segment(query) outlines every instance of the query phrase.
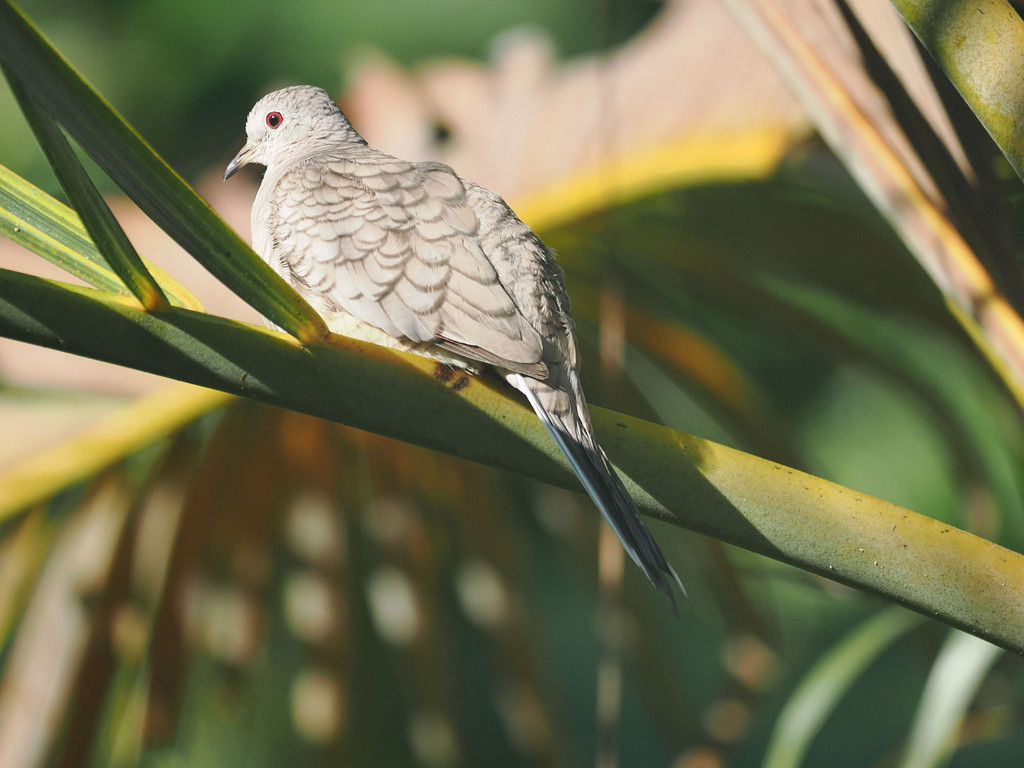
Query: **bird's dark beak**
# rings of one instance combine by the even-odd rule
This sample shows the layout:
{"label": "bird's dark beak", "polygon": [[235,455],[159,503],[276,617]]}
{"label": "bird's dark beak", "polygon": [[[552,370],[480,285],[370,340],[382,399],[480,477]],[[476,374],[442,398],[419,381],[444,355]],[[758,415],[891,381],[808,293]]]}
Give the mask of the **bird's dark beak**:
{"label": "bird's dark beak", "polygon": [[250,141],[248,141],[228,165],[226,168],[223,179],[225,181],[233,175],[243,166],[249,163],[253,154],[256,149],[256,145]]}

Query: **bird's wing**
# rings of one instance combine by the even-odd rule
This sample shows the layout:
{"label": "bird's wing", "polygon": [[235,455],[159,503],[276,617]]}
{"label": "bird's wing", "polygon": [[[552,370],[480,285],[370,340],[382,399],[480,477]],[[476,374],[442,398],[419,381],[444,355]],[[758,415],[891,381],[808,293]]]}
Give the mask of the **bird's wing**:
{"label": "bird's wing", "polygon": [[267,242],[271,262],[302,294],[320,296],[326,303],[394,336],[418,343],[436,343],[469,358],[542,379],[546,374],[542,340],[536,328],[524,316],[479,243],[480,221],[468,202],[465,186],[449,167],[438,163],[410,163],[381,155],[366,161],[339,156],[318,157],[282,175],[268,203]]}

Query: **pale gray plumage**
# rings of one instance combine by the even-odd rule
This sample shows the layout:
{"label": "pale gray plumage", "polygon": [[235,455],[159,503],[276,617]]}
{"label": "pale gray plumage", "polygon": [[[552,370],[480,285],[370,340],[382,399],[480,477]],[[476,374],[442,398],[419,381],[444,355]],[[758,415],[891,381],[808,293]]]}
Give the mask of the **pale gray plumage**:
{"label": "pale gray plumage", "polygon": [[561,270],[544,244],[495,193],[458,177],[450,167],[436,162],[407,162],[369,148],[323,89],[298,85],[268,94],[255,105],[246,122],[247,143],[225,171],[225,179],[250,161],[268,166],[252,210],[253,248],[322,315],[333,332],[383,345],[409,350],[473,370],[490,364],[526,397],[635,562],[676,605],[667,576],[683,586],[640,519],[633,502],[594,437],[578,374],[575,332]]}

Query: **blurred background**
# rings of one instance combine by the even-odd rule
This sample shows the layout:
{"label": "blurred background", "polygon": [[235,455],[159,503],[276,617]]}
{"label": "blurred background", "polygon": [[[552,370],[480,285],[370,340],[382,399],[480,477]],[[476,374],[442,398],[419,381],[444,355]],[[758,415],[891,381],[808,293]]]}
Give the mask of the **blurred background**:
{"label": "blurred background", "polygon": [[[742,766],[1016,765],[1024,747],[1021,660],[937,623],[807,573],[656,522],[650,526],[691,593],[678,622],[630,562],[617,575],[616,547],[599,547],[599,516],[582,496],[309,417],[225,398],[170,434],[142,431],[102,470],[82,469],[98,435],[181,404],[193,390],[153,377],[0,339],[0,478],[33,478],[41,466],[69,479],[65,490],[39,498],[0,529],[0,766],[634,765],[703,768]],[[245,114],[261,95],[283,85],[307,82],[328,88],[371,144],[408,159],[438,158],[503,195],[560,255],[583,343],[585,383],[590,401],[770,458],[948,522],[1019,551],[1023,542],[1020,408],[953,316],[907,237],[858,185],[854,157],[829,148],[808,116],[805,101],[718,0],[553,0],[488,5],[465,0],[216,4],[162,0],[88,0],[73,5],[27,0],[20,6],[64,55],[244,237],[259,175],[250,169],[223,185],[222,169],[243,143]],[[794,28],[819,51],[821,68],[851,94],[857,115],[876,129],[988,265],[1009,265],[1008,296],[1019,278],[1019,182],[887,5],[801,0],[790,5]],[[212,313],[258,323],[254,312],[220,286],[108,184],[110,202],[138,250],[188,286]],[[60,192],[9,92],[0,86],[0,162],[59,198]],[[37,258],[4,240],[0,266],[67,279]],[[909,100],[932,135],[926,142],[906,118]],[[966,180],[962,189],[943,183],[951,167]]]}

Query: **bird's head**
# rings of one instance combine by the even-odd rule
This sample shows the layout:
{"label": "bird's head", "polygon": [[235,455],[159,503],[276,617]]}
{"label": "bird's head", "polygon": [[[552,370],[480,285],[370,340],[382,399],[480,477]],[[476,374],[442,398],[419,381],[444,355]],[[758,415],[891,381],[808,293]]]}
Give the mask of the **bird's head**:
{"label": "bird's head", "polygon": [[225,181],[245,164],[257,163],[265,166],[303,156],[318,148],[350,143],[365,144],[327,92],[317,87],[305,85],[285,88],[271,93],[259,100],[249,113],[246,123],[247,142],[226,168],[224,176]]}

